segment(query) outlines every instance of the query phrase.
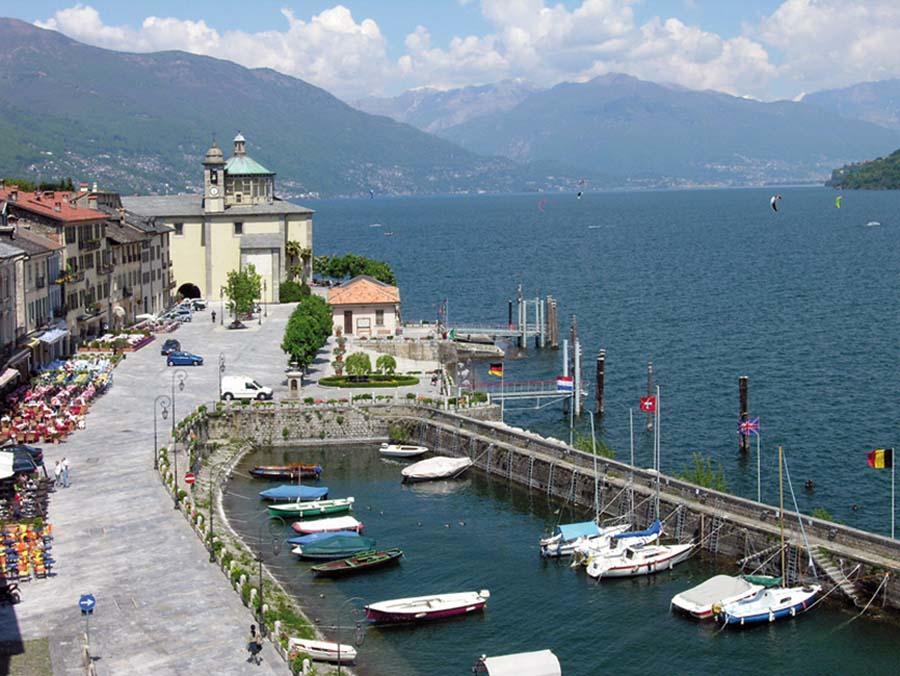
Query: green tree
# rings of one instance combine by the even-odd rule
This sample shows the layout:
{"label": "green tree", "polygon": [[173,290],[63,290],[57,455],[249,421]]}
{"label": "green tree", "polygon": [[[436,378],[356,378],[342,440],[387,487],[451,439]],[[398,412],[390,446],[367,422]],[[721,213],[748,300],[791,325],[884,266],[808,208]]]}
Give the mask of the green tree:
{"label": "green tree", "polygon": [[252,312],[256,300],[261,297],[262,277],[257,273],[254,264],[248,264],[243,270],[229,271],[225,288],[225,294],[228,299],[227,308],[236,317]]}
{"label": "green tree", "polygon": [[[574,448],[592,455],[594,449],[594,445],[591,436],[576,433],[573,442]],[[612,459],[616,458],[616,451],[604,443],[601,439],[597,439],[596,446],[597,456]]]}
{"label": "green tree", "polygon": [[698,452],[692,453],[692,461],[691,465],[685,468],[676,477],[682,480],[703,487],[723,492],[727,492],[727,485],[722,467],[711,459]]}
{"label": "green tree", "polygon": [[26,179],[11,177],[3,177],[4,185],[8,187],[13,185],[17,186],[20,191],[25,192],[34,192],[38,187],[36,183]]}
{"label": "green tree", "polygon": [[284,280],[279,287],[279,302],[284,303],[299,302],[304,296],[309,296],[311,292],[310,288],[307,284],[298,282],[291,280]]}
{"label": "green tree", "polygon": [[372,370],[371,361],[367,353],[359,352],[348,356],[346,360],[346,370],[349,375],[354,376],[364,376],[369,374]]}
{"label": "green tree", "polygon": [[387,284],[396,285],[396,277],[390,266],[386,263],[354,254],[347,254],[343,256],[316,256],[313,261],[313,270],[318,274],[335,279],[342,279],[355,277],[361,275],[367,275]]}
{"label": "green tree", "polygon": [[378,372],[389,375],[393,375],[397,367],[396,359],[390,355],[382,354],[376,360],[376,368]]}
{"label": "green tree", "polygon": [[317,353],[326,343],[332,327],[332,317],[330,307],[324,299],[318,296],[307,295],[300,298],[297,306],[291,315],[288,321],[281,347],[291,360],[303,367],[307,366],[314,360]]}

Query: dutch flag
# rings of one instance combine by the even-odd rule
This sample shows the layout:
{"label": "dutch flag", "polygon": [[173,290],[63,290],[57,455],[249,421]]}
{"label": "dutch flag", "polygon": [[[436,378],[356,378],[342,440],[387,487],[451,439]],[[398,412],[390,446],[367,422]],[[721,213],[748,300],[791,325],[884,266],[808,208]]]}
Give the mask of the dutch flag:
{"label": "dutch flag", "polygon": [[574,378],[571,376],[558,376],[556,381],[557,385],[557,392],[574,392]]}

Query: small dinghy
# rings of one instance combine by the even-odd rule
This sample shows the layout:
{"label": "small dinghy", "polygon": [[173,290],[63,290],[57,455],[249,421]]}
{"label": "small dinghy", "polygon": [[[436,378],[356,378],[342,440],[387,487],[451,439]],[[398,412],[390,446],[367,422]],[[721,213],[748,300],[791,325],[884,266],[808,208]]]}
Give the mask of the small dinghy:
{"label": "small dinghy", "polygon": [[376,542],[373,538],[363,537],[348,537],[341,534],[306,545],[298,545],[292,549],[292,553],[304,559],[342,559],[363,552],[367,552],[374,549]]}
{"label": "small dinghy", "polygon": [[353,517],[349,516],[343,516],[307,521],[299,521],[292,524],[294,531],[301,534],[305,534],[346,530],[352,530],[358,532],[363,530],[363,524]]}
{"label": "small dinghy", "polygon": [[404,481],[411,482],[436,480],[458,477],[474,464],[471,459],[467,457],[456,458],[443,456],[438,456],[417,462],[404,468],[401,472]]}
{"label": "small dinghy", "polygon": [[625,577],[649,575],[664,570],[668,570],[689,557],[694,548],[694,544],[681,544],[679,545],[633,545],[626,547],[619,555],[595,557],[588,562],[586,571],[589,576],[597,579],[609,577]]}
{"label": "small dinghy", "polygon": [[599,539],[604,540],[608,546],[610,536],[626,532],[630,524],[623,524],[606,528],[602,528],[592,521],[569,524],[562,524],[556,527],[552,535],[540,540],[540,547],[541,555],[545,557],[562,557],[573,553],[578,544]]}
{"label": "small dinghy", "polygon": [[357,658],[357,651],[353,646],[345,644],[339,644],[331,642],[297,638],[290,638],[288,644],[289,654],[293,655],[306,652],[313,660],[345,664],[352,663]]}
{"label": "small dinghy", "polygon": [[382,443],[379,449],[380,455],[384,457],[407,458],[411,458],[421,456],[430,450],[426,447],[422,446]]}
{"label": "small dinghy", "polygon": [[671,606],[676,610],[691,616],[696,619],[708,619],[714,616],[713,608],[717,606],[723,607],[753,596],[764,587],[752,583],[739,576],[717,575],[696,586],[674,596],[671,601]]}
{"label": "small dinghy", "polygon": [[314,487],[287,484],[262,491],[259,494],[262,499],[273,502],[290,501],[309,501],[327,497],[329,491],[328,487]]}
{"label": "small dinghy", "polygon": [[717,620],[729,626],[741,627],[763,623],[770,623],[780,619],[790,618],[809,610],[813,603],[813,599],[823,588],[819,585],[809,585],[807,586],[787,588],[781,587],[760,590],[754,596],[734,603],[722,605],[717,604],[713,609]]}
{"label": "small dinghy", "polygon": [[405,598],[391,600],[370,604],[365,607],[368,619],[373,622],[383,623],[425,621],[443,619],[483,610],[490,595],[488,589],[475,592],[467,592]]}
{"label": "small dinghy", "polygon": [[293,545],[307,545],[327,539],[339,536],[356,537],[360,537],[359,532],[348,530],[343,530],[339,531],[330,531],[313,533],[305,535],[288,538],[287,543]]}
{"label": "small dinghy", "polygon": [[403,551],[397,547],[382,551],[367,551],[342,560],[312,566],[311,570],[317,575],[326,576],[343,576],[363,572],[381,567],[397,562],[403,555]]}
{"label": "small dinghy", "polygon": [[292,480],[300,478],[309,478],[318,479],[322,472],[322,468],[319,464],[314,465],[308,464],[292,464],[288,465],[256,466],[249,471],[250,475],[257,479],[276,480]]}
{"label": "small dinghy", "polygon": [[354,501],[352,497],[329,500],[322,500],[271,505],[267,508],[270,516],[285,516],[303,518],[341,513],[351,511]]}

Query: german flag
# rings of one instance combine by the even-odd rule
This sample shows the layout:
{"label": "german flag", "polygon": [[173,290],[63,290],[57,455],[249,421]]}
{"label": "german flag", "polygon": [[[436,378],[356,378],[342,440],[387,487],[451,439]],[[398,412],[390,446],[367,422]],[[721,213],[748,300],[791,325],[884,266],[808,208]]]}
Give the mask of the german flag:
{"label": "german flag", "polygon": [[870,468],[879,469],[891,468],[893,465],[893,448],[883,448],[870,451],[867,455],[867,461]]}
{"label": "german flag", "polygon": [[503,377],[503,363],[491,363],[489,366],[489,375],[497,377]]}

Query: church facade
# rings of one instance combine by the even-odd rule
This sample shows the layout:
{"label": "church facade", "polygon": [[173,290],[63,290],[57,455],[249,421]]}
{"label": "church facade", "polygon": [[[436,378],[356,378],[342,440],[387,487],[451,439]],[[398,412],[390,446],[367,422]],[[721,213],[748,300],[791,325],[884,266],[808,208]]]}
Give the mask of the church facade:
{"label": "church facade", "polygon": [[[275,196],[275,174],[251,158],[246,151],[246,141],[240,133],[234,138],[233,156],[226,160],[221,149],[214,143],[203,160],[203,195],[144,196],[122,197],[126,210],[171,227],[170,250],[177,293],[183,297],[201,297],[219,301],[229,272],[253,264],[264,281],[263,302],[278,302],[280,285],[293,271],[302,270],[302,276],[307,279],[311,276],[313,211]],[[295,260],[288,242],[296,242],[303,255]]]}

